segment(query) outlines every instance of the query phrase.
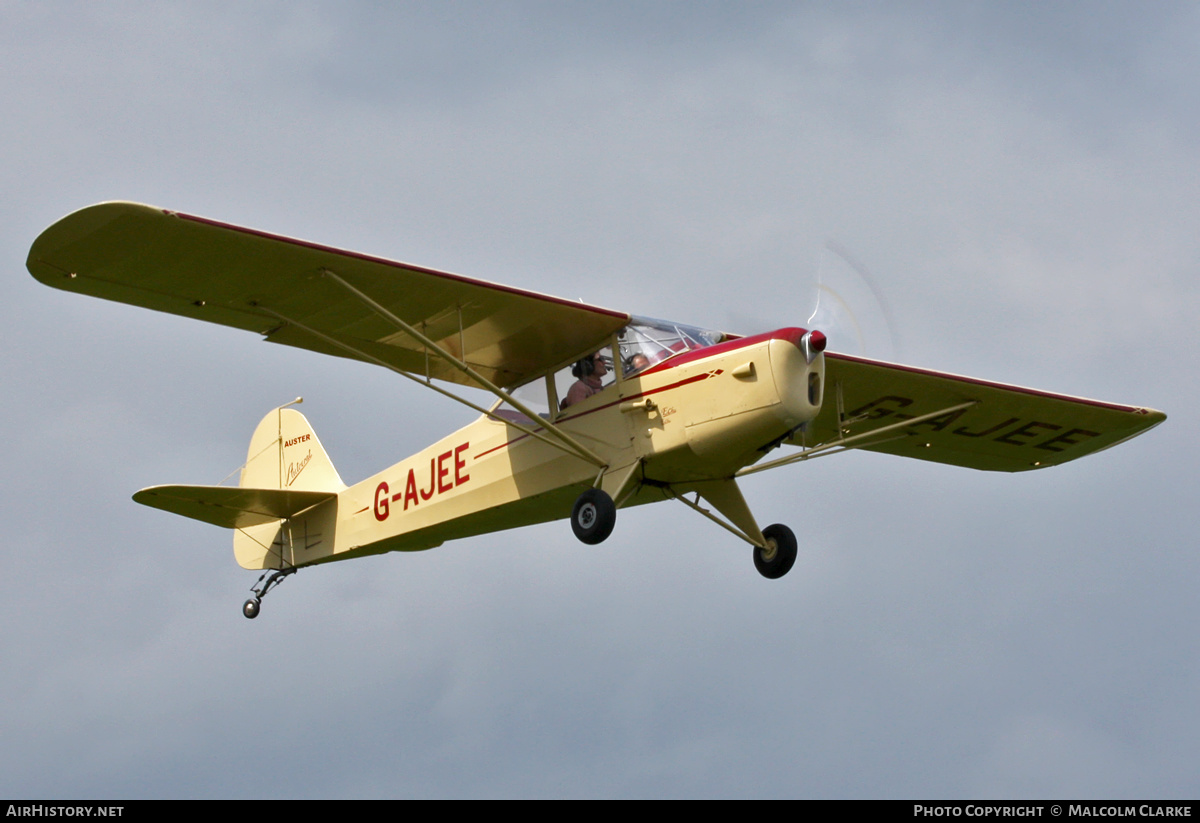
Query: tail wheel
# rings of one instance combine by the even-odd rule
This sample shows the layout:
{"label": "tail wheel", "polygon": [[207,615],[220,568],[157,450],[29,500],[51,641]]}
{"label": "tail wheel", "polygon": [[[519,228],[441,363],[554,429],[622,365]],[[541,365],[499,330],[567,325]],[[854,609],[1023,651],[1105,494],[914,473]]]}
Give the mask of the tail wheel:
{"label": "tail wheel", "polygon": [[261,610],[261,601],[270,590],[281,583],[284,579],[298,571],[297,567],[293,566],[285,569],[268,570],[260,577],[257,584],[251,590],[255,595],[243,603],[243,615],[250,620],[257,617]]}
{"label": "tail wheel", "polygon": [[778,579],[787,574],[794,564],[797,557],[797,541],[791,529],[781,524],[773,524],[762,531],[767,544],[765,548],[754,547],[754,563],[760,574],[769,579]]}
{"label": "tail wheel", "polygon": [[611,533],[615,525],[616,513],[615,505],[609,495],[600,489],[592,488],[580,495],[574,505],[571,518],[572,529],[576,537],[584,543],[592,545],[602,543]]}

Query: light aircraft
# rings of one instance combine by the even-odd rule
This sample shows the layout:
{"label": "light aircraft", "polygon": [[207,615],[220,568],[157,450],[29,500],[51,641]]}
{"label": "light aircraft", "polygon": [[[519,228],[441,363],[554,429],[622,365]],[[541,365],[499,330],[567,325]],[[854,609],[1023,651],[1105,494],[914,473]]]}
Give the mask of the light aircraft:
{"label": "light aircraft", "polygon": [[[753,546],[753,563],[766,578],[782,578],[797,559],[797,539],[786,525],[759,526],[736,483],[741,476],[844,451],[862,449],[978,469],[1015,472],[1054,466],[1118,444],[1166,420],[1160,411],[1056,394],[829,352],[822,332],[791,327],[745,336],[662,321],[288,238],[145,205],[110,201],[73,212],[48,228],[34,241],[26,265],[35,278],[49,286],[252,331],[272,342],[377,364],[473,408],[481,417],[422,451],[352,486],[345,485],[295,401],[268,412],[253,433],[238,487],[167,485],[141,489],[132,498],[140,503],[234,530],[234,553],[241,567],[263,571],[242,611],[254,619],[268,590],[301,567],[386,552],[426,550],[450,540],[569,517],[577,539],[595,545],[610,536],[618,508],[676,499]],[[450,386],[480,387],[496,397],[486,408],[453,393]],[[765,459],[784,446],[788,455]]]}

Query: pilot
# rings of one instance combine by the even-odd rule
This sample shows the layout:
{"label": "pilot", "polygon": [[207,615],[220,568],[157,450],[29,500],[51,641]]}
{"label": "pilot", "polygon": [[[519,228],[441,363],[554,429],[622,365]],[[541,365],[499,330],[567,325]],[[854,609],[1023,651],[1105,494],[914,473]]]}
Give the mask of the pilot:
{"label": "pilot", "polygon": [[631,376],[650,366],[650,360],[645,354],[638,352],[633,355],[629,361],[629,367],[627,371],[627,376]]}
{"label": "pilot", "polygon": [[571,387],[562,403],[561,407],[565,409],[601,391],[603,387],[602,379],[608,372],[607,365],[600,352],[597,352],[576,362],[572,368],[572,374],[578,379]]}

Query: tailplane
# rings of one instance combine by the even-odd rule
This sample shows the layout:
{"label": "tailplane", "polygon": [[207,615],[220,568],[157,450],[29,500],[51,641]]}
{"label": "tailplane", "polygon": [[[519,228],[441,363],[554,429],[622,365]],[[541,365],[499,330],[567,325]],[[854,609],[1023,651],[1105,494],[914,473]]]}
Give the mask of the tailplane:
{"label": "tailplane", "polygon": [[238,488],[223,486],[157,486],[140,490],[132,497],[136,502],[234,530],[234,549],[237,562],[246,569],[286,569],[305,564],[331,552],[336,521],[338,495],[346,487],[305,417],[294,409],[280,408],[269,412],[254,430]]}

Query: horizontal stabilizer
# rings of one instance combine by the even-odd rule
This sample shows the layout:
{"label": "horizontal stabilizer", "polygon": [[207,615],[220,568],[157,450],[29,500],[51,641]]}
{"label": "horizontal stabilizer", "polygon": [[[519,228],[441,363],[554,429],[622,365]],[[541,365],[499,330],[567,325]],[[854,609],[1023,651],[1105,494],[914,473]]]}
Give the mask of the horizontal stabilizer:
{"label": "horizontal stabilizer", "polygon": [[241,529],[291,517],[323,502],[338,497],[331,492],[279,489],[239,488],[220,486],[200,486],[170,485],[144,488],[133,495],[133,501],[158,509],[227,528]]}

